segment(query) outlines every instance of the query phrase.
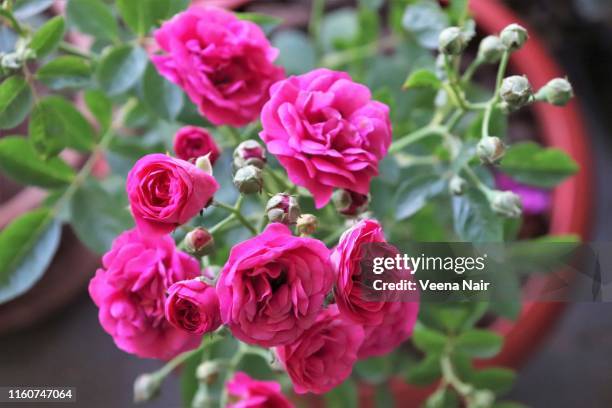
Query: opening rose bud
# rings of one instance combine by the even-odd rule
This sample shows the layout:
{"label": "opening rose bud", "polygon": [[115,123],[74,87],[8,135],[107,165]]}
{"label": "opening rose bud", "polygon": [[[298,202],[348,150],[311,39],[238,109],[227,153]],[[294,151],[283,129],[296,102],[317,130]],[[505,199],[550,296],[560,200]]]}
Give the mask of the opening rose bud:
{"label": "opening rose bud", "polygon": [[370,199],[369,195],[362,194],[348,190],[338,190],[332,195],[332,200],[336,209],[340,214],[351,217],[357,216],[367,210]]}
{"label": "opening rose bud", "polygon": [[266,163],[266,152],[264,147],[254,140],[246,140],[238,145],[233,154],[233,166],[235,171],[243,167],[250,165],[263,169]]}
{"label": "opening rose bud", "polygon": [[504,216],[512,218],[517,218],[521,216],[522,212],[522,204],[520,196],[510,191],[494,191],[490,199],[491,208],[497,213]]}
{"label": "opening rose bud", "polygon": [[167,320],[175,327],[194,334],[201,334],[208,333],[217,329],[221,324],[219,304],[218,296],[215,289],[199,279],[195,279],[177,282],[168,289],[168,296],[165,303],[165,315]]}
{"label": "opening rose bud", "polygon": [[296,197],[285,193],[280,193],[271,197],[266,206],[266,213],[268,218],[271,223],[278,222],[288,225],[296,224],[301,212],[299,204]]}
{"label": "opening rose bud", "polygon": [[316,216],[312,214],[303,214],[298,217],[296,227],[297,231],[300,236],[308,236],[314,234],[318,228],[319,224],[318,220]]}
{"label": "opening rose bud", "polygon": [[478,156],[483,164],[496,164],[502,159],[505,154],[506,148],[503,142],[497,137],[486,137],[481,139],[476,148]]}
{"label": "opening rose bud", "polygon": [[203,256],[211,253],[214,248],[214,241],[213,237],[207,229],[201,227],[197,227],[191,231],[185,236],[184,240],[184,244],[185,250],[189,253],[198,257],[202,257]]}

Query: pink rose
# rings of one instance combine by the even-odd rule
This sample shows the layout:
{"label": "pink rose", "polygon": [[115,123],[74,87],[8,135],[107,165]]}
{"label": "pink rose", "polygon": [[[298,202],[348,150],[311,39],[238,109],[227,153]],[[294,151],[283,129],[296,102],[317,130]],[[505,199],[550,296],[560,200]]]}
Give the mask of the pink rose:
{"label": "pink rose", "polygon": [[269,347],[291,343],[301,336],[314,322],[331,287],[333,274],[329,260],[329,251],[322,242],[311,238],[294,237],[285,225],[278,223],[271,223],[262,234],[241,243],[232,248],[227,262],[221,272],[217,285],[222,319],[236,337],[244,342]]}
{"label": "pink rose", "polygon": [[211,200],[219,185],[213,177],[190,163],[161,154],[150,154],[138,160],[127,176],[127,192],[132,212],[138,227],[145,234],[154,234],[158,235],[171,232],[178,226],[187,222],[201,211]]}
{"label": "pink rose", "polygon": [[161,55],[152,55],[152,61],[161,75],[183,88],[192,101],[198,106],[201,113],[215,125],[242,126],[257,119],[263,105],[268,99],[268,92],[271,85],[284,77],[283,69],[272,64],[279,52],[271,46],[260,27],[252,22],[238,19],[232,13],[216,8],[191,7],[163,24],[155,33],[156,42],[165,53]]}
{"label": "pink rose", "polygon": [[308,189],[314,197],[317,208],[324,206],[330,199],[335,188],[347,189],[363,195],[368,195],[371,178],[378,175],[378,163],[386,154],[391,141],[391,127],[388,105],[371,100],[371,93],[366,86],[353,82],[348,73],[318,69],[303,75],[289,78],[275,84],[271,89],[271,98],[263,108],[261,117],[263,130],[260,134],[271,154],[275,155],[286,170],[292,182]]}
{"label": "pink rose", "polygon": [[174,283],[168,290],[168,296],[165,303],[165,315],[167,320],[175,327],[194,334],[203,334],[216,330],[221,324],[219,308],[219,302],[215,288],[210,286],[199,279],[193,279]]}
{"label": "pink rose", "polygon": [[174,135],[174,151],[177,157],[186,161],[192,161],[202,156],[209,154],[210,163],[214,165],[214,164],[220,155],[220,150],[211,134],[206,129],[193,126],[184,126]]}
{"label": "pink rose", "polygon": [[[336,275],[336,281],[334,289],[334,296],[339,309],[342,315],[365,326],[366,339],[359,353],[360,359],[370,356],[387,354],[404,341],[410,337],[418,314],[419,302],[403,302],[400,296],[393,292],[385,293],[380,296],[385,300],[374,301],[368,296],[372,294],[371,287],[364,286],[368,276],[361,272],[362,262],[368,262],[372,255],[365,253],[367,244],[380,243],[379,251],[390,252],[384,256],[394,256],[398,251],[386,242],[381,225],[376,220],[364,219],[342,234],[338,245],[332,252],[331,259]],[[410,271],[400,270],[394,272],[393,278],[400,279],[410,279]],[[392,272],[387,272],[387,280],[391,279],[388,275]]]}
{"label": "pink rose", "polygon": [[134,229],[123,233],[114,241],[111,250],[102,257],[103,267],[97,270],[95,277],[90,281],[89,292],[94,302],[99,308],[99,319],[104,330],[112,336],[118,348],[124,351],[145,358],[157,358],[167,360],[184,351],[197,347],[201,338],[172,327],[164,318],[164,304],[166,290],[175,282],[187,279],[192,279],[200,275],[200,269],[197,261],[183,252],[177,250],[173,240],[168,236],[143,239],[138,230]]}
{"label": "pink rose", "polygon": [[274,381],[259,381],[253,379],[243,372],[236,372],[232,380],[227,383],[227,390],[231,401],[236,401],[228,405],[228,408],[291,408],[295,406],[281,393],[281,388],[280,384]]}
{"label": "pink rose", "polygon": [[276,349],[279,360],[285,368],[293,383],[295,392],[300,394],[311,392],[319,394],[327,392],[339,385],[351,374],[352,368],[357,359],[357,353],[364,339],[364,331],[361,326],[342,318],[335,305],[331,305],[328,309],[320,313],[315,324],[293,343]]}

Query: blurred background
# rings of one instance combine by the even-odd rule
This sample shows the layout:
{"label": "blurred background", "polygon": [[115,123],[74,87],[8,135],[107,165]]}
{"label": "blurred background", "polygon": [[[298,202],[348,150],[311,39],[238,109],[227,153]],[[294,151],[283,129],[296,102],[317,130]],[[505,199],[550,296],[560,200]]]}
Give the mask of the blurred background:
{"label": "blurred background", "polygon": [[[65,239],[62,243],[74,258],[56,259],[53,266],[54,274],[47,274],[28,295],[27,299],[20,298],[0,308],[0,385],[77,386],[78,405],[90,407],[129,406],[132,398],[131,384],[139,373],[157,369],[159,362],[139,359],[119,351],[98,323],[97,310],[86,293],[86,283],[95,270],[97,260],[78,245],[75,239]],[[573,83],[589,135],[595,176],[594,184],[595,206],[592,210],[592,241],[612,241],[612,189],[608,175],[612,175],[612,0],[505,0],[505,5],[521,16],[544,41],[546,46]],[[608,407],[612,405],[612,304],[570,304],[550,335],[520,370],[518,381],[508,397],[532,407]],[[304,22],[310,10],[309,1],[256,1],[245,8],[252,11],[269,12],[283,16],[287,23]],[[180,385],[175,377],[165,383],[161,398],[146,406],[155,407],[178,407]],[[0,202],[6,206],[0,216],[9,217],[6,204],[17,205],[14,199],[18,187],[0,178]],[[75,268],[78,263],[80,279],[69,280],[61,289],[54,288],[54,296],[38,296],[50,291],[50,281]],[[328,0],[328,7],[334,8],[353,4],[349,1]]]}

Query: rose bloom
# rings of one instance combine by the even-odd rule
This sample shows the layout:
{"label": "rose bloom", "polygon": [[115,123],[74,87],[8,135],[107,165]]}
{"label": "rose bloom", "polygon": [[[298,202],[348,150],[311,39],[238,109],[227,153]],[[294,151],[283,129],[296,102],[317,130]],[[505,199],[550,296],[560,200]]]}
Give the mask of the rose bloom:
{"label": "rose bloom", "polygon": [[200,341],[200,337],[175,328],[167,322],[164,316],[164,303],[166,290],[175,282],[194,278],[200,275],[199,264],[195,259],[176,249],[174,242],[169,236],[143,238],[137,229],[123,232],[113,243],[111,250],[102,257],[102,268],[98,269],[94,278],[90,281],[89,292],[94,302],[99,308],[99,319],[104,330],[112,336],[118,348],[129,353],[145,358],[157,358],[167,360],[184,351],[197,347]]}
{"label": "rose bloom", "polygon": [[203,334],[216,330],[221,324],[218,299],[215,288],[210,286],[198,278],[174,283],[168,290],[168,296],[165,303],[165,313],[166,319],[175,327],[196,334]]}
{"label": "rose bloom", "polygon": [[177,157],[186,161],[193,161],[198,158],[209,154],[210,163],[214,164],[220,155],[220,150],[210,132],[203,128],[192,126],[184,126],[174,135],[174,151]]}
{"label": "rose bloom", "polygon": [[300,337],[314,322],[327,294],[331,288],[333,274],[329,260],[329,251],[322,242],[311,238],[295,237],[285,225],[278,223],[271,223],[262,234],[241,243],[232,248],[227,262],[221,272],[217,285],[222,319],[236,337],[245,342],[266,347],[288,344]]}
{"label": "rose bloom", "polygon": [[320,68],[304,75],[291,77],[275,84],[271,89],[271,98],[263,108],[261,117],[263,130],[260,134],[271,154],[275,155],[286,170],[291,181],[308,189],[313,195],[317,208],[324,206],[330,199],[335,188],[347,189],[363,195],[368,195],[371,179],[378,174],[378,163],[386,155],[392,136],[388,105],[372,100],[370,90],[365,86],[354,82],[347,73]]}
{"label": "rose bloom", "polygon": [[215,179],[204,171],[185,161],[173,158],[163,154],[151,154],[139,159],[129,173],[127,179],[127,192],[130,203],[131,210],[137,225],[145,234],[161,235],[172,231],[178,226],[184,224],[206,207],[219,187]]}
{"label": "rose bloom", "polygon": [[326,393],[346,380],[351,373],[353,365],[357,360],[357,353],[364,339],[364,331],[362,326],[342,317],[335,304],[330,307],[319,314],[315,324],[293,343],[276,349],[277,355],[292,381],[295,393],[302,394],[308,392],[319,394]]}
{"label": "rose bloom", "polygon": [[192,7],[163,24],[155,33],[156,42],[165,53],[161,55],[152,55],[152,61],[161,75],[183,88],[192,101],[198,106],[201,113],[211,122],[216,125],[242,126],[257,119],[263,105],[268,99],[268,91],[271,85],[284,77],[283,69],[272,64],[278,55],[278,50],[271,46],[260,27],[255,23],[239,19],[230,12],[214,8]]}
{"label": "rose bloom", "polygon": [[259,381],[253,379],[243,372],[236,372],[233,378],[227,384],[227,389],[230,401],[233,401],[226,407],[231,408],[291,408],[295,406],[281,393],[281,386],[278,382],[272,381]]}

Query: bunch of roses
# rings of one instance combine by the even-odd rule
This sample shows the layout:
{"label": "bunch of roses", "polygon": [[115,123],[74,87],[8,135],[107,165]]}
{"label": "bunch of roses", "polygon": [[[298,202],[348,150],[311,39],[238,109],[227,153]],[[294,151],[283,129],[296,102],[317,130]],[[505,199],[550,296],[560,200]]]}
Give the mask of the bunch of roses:
{"label": "bunch of roses", "polygon": [[[188,126],[175,135],[175,158],[160,154],[146,155],[135,164],[127,177],[127,192],[136,228],[117,237],[88,289],[99,310],[100,323],[122,350],[144,357],[167,359],[198,345],[202,335],[225,325],[236,338],[250,344],[273,348],[292,381],[296,392],[324,393],[346,380],[358,358],[387,354],[410,336],[418,311],[418,303],[364,301],[362,294],[359,263],[362,244],[385,241],[380,223],[369,219],[362,220],[343,234],[337,247],[331,251],[319,240],[305,236],[294,236],[286,225],[272,222],[261,234],[234,246],[213,287],[205,282],[198,260],[177,249],[169,233],[189,221],[209,205],[219,186],[209,170],[193,162],[206,154],[212,164],[221,153],[208,131]],[[352,196],[362,206],[372,178],[378,174],[378,162],[385,156],[392,137],[388,106],[372,100],[369,88],[353,82],[347,73],[319,69],[301,76],[283,79],[283,70],[272,64],[277,55],[258,26],[219,9],[190,8],[164,24],[154,35],[164,53],[151,56],[160,73],[183,88],[205,117],[215,124],[243,125],[260,117],[263,129],[260,135],[269,150],[286,170],[291,181],[311,191],[318,209],[328,203],[335,189],[341,189],[350,209]],[[288,406],[275,384],[254,381],[238,373],[227,389],[241,399],[257,398],[275,406]],[[326,299],[333,286],[334,302],[326,306]]]}

